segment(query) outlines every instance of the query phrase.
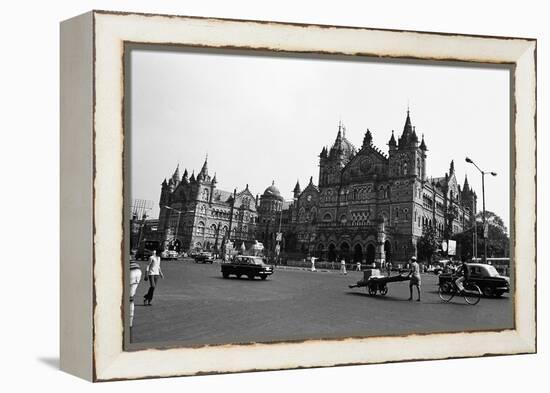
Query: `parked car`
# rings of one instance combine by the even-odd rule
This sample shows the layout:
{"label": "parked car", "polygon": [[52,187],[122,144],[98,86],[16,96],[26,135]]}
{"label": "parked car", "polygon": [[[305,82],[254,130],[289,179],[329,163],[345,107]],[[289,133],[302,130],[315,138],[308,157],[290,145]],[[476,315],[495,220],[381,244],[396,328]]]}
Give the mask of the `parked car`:
{"label": "parked car", "polygon": [[223,278],[228,278],[231,274],[239,278],[242,276],[246,276],[252,280],[256,277],[260,277],[262,280],[266,280],[268,276],[273,274],[273,267],[265,263],[262,257],[248,256],[236,256],[232,262],[222,264],[221,271]]}
{"label": "parked car", "polygon": [[[493,266],[479,263],[469,263],[468,266],[470,276],[469,281],[477,285],[481,290],[485,296],[494,296],[498,297],[510,291],[510,282],[509,277],[501,276]],[[448,282],[452,279],[450,273],[443,273],[439,275],[439,285]]]}
{"label": "parked car", "polygon": [[165,250],[161,252],[161,259],[170,260],[177,260],[179,256],[178,252],[174,250]]}
{"label": "parked car", "polygon": [[147,260],[152,256],[153,252],[152,250],[148,249],[141,249],[135,252],[135,259],[138,260]]}
{"label": "parked car", "polygon": [[202,252],[200,253],[195,255],[194,259],[196,263],[208,263],[212,264],[214,260],[213,256],[211,253],[207,252]]}

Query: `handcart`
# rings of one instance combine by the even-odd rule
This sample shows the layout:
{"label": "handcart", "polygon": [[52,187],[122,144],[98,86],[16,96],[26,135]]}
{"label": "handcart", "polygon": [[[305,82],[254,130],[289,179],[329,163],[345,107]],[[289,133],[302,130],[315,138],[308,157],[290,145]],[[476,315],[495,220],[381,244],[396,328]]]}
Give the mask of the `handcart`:
{"label": "handcart", "polygon": [[396,282],[407,281],[410,279],[408,275],[401,275],[403,274],[392,276],[380,276],[378,269],[369,269],[364,272],[364,278],[353,285],[349,285],[349,288],[365,287],[368,294],[372,296],[379,294],[383,296],[388,293],[388,288],[387,284],[392,282]]}

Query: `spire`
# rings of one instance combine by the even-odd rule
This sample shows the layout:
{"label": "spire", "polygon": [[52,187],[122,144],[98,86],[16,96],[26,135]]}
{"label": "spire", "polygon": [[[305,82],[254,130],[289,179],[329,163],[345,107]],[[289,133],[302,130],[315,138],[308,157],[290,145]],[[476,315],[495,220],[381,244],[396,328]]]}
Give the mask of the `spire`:
{"label": "spire", "polygon": [[217,183],[217,173],[215,173],[213,179],[212,178],[212,183],[215,184]]}
{"label": "spire", "polygon": [[395,149],[397,145],[394,135],[394,130],[392,130],[392,134],[390,139],[388,143],[388,145],[390,148],[390,150],[394,150]]}
{"label": "spire", "polygon": [[293,191],[295,195],[296,194],[300,194],[301,192],[300,183],[299,185],[299,180],[297,180],[297,182],[295,186]]}
{"label": "spire", "polygon": [[192,174],[189,180],[190,182],[194,182],[196,181],[194,173],[194,169],[192,173]]}
{"label": "spire", "polygon": [[188,183],[188,173],[187,169],[185,169],[181,180],[184,183]]}
{"label": "spire", "polygon": [[341,120],[339,123],[337,136],[335,142],[335,147],[337,147],[341,145],[342,139],[342,130],[343,126]]}
{"label": "spire", "polygon": [[369,129],[367,129],[367,130],[364,137],[363,144],[363,148],[367,147],[372,145],[372,135]]}
{"label": "spire", "polygon": [[467,175],[465,175],[465,178],[463,188],[463,192],[469,192],[470,190],[469,184],[468,182]]}
{"label": "spire", "polygon": [[399,147],[407,147],[412,142],[413,136],[413,130],[410,117],[410,112],[408,108],[407,111],[407,115],[404,127],[403,126],[403,131],[400,137],[399,138]]}
{"label": "spire", "polygon": [[425,143],[424,138],[424,134],[422,134],[422,140],[420,145],[420,149],[424,151],[427,151],[428,150]]}
{"label": "spire", "polygon": [[167,186],[168,184],[166,178],[165,178],[162,183],[162,186]]}
{"label": "spire", "polygon": [[201,175],[205,178],[208,176],[208,156],[207,154],[202,168],[200,174]]}
{"label": "spire", "polygon": [[172,174],[172,179],[174,182],[178,182],[180,180],[179,167],[179,162],[177,166],[177,167],[173,175]]}
{"label": "spire", "polygon": [[312,185],[313,185],[313,176],[310,176],[309,184]]}
{"label": "spire", "polygon": [[407,110],[407,115],[403,131],[404,134],[406,132],[409,133],[412,131],[412,126],[410,116],[410,112],[408,108]]}
{"label": "spire", "polygon": [[417,143],[418,143],[418,137],[415,130],[415,126],[413,126],[412,138],[412,142]]}
{"label": "spire", "polygon": [[449,176],[453,174],[454,172],[454,160],[452,160],[450,164],[449,175]]}

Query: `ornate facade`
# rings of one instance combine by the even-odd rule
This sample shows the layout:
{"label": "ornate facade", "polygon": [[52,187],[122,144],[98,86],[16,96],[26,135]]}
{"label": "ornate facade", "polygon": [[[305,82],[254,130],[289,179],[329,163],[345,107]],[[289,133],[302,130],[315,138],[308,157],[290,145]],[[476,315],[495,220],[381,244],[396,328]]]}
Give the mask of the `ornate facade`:
{"label": "ornate facade", "polygon": [[267,250],[273,250],[276,243],[276,232],[283,232],[281,244],[286,253],[314,254],[330,260],[342,257],[353,261],[380,262],[388,260],[405,260],[416,253],[417,241],[428,226],[433,226],[441,239],[468,228],[474,216],[477,196],[470,188],[466,178],[462,189],[457,181],[453,161],[444,177],[429,178],[426,173],[427,147],[423,136],[420,142],[408,111],[402,133],[396,141],[393,130],[388,145],[390,150],[386,154],[372,144],[372,133],[367,130],[360,148],[356,148],[346,137],[344,127],[340,123],[335,141],[330,148],[324,147],[319,156],[319,175],[317,186],[311,177],[307,186],[302,190],[298,181],[294,189],[292,201],[285,201],[274,182],[259,196],[254,197],[246,185],[245,190],[229,192],[217,189],[216,175],[210,179],[206,161],[196,179],[194,172],[188,180],[186,170],[180,180],[178,168],[169,180],[162,183],[160,203],[159,233],[166,242],[177,240],[184,249],[197,248],[219,249],[225,238],[248,246],[256,240],[263,242]]}
{"label": "ornate facade", "polygon": [[208,163],[206,159],[202,168],[197,177],[194,173],[188,178],[187,169],[180,178],[178,166],[170,179],[163,181],[161,187],[159,223],[159,237],[167,245],[171,244],[175,246],[186,250],[194,248],[203,249],[220,249],[224,240],[230,237],[233,241],[250,243],[254,241],[256,233],[256,227],[258,220],[257,201],[250,191],[247,185],[243,190],[230,192],[218,189],[216,175],[212,178],[208,172]]}

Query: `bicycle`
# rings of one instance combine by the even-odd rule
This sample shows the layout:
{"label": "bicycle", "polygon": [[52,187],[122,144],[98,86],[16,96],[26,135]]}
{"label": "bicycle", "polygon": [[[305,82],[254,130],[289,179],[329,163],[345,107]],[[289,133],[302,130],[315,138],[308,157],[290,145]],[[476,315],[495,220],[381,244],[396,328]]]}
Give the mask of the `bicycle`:
{"label": "bicycle", "polygon": [[455,295],[461,295],[468,304],[472,305],[476,305],[480,301],[482,292],[478,286],[470,282],[464,282],[464,290],[460,291],[457,287],[455,282],[456,276],[451,276],[450,281],[445,282],[439,285],[438,293],[440,298],[445,302],[450,302]]}

